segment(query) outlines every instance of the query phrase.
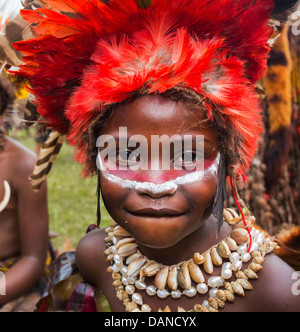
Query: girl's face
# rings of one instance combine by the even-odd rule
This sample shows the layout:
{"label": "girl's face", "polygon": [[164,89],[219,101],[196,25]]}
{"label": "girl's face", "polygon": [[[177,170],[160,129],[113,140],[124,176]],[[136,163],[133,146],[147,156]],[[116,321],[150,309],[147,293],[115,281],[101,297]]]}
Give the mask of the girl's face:
{"label": "girl's face", "polygon": [[[107,168],[100,171],[101,188],[104,203],[111,217],[126,230],[143,246],[159,249],[171,247],[201,227],[211,214],[212,206],[217,187],[217,176],[219,157],[217,135],[202,109],[197,106],[188,107],[181,102],[176,102],[158,95],[147,95],[116,107],[112,115],[102,129],[100,135],[109,135],[115,139],[116,147],[115,168],[107,162]],[[166,157],[162,152],[162,143],[158,152],[154,154],[153,137],[160,137],[164,143],[164,137],[172,138],[175,134],[184,141],[184,135],[191,135],[192,139],[185,150],[176,152],[176,144],[171,145],[169,162],[171,170],[166,170]],[[136,153],[138,146],[130,148],[121,133],[125,133],[128,140],[142,134],[148,144],[148,151],[140,154]],[[196,137],[204,137],[204,150],[196,144]],[[134,170],[134,163],[139,163],[140,167]],[[201,166],[193,169],[195,165]],[[127,165],[127,170],[123,169]]]}

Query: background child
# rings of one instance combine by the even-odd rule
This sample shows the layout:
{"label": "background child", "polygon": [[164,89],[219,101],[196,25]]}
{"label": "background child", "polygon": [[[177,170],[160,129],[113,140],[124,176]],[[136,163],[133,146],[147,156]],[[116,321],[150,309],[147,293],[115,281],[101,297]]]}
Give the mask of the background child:
{"label": "background child", "polygon": [[[4,203],[0,212],[0,271],[5,272],[5,284],[4,286],[6,295],[0,295],[0,311],[33,311],[40,296],[41,289],[37,288],[33,288],[44,275],[48,246],[48,220],[47,193],[46,182],[42,187],[41,191],[37,193],[32,190],[28,177],[32,172],[34,166],[37,159],[35,155],[30,151],[17,142],[4,135],[2,137],[2,149],[0,152],[0,200]],[[2,122],[2,116],[10,99],[8,98],[2,98],[1,103],[0,126]],[[2,87],[2,96],[7,93]],[[4,282],[4,278],[2,278],[1,282]],[[46,285],[39,285],[43,287]]]}

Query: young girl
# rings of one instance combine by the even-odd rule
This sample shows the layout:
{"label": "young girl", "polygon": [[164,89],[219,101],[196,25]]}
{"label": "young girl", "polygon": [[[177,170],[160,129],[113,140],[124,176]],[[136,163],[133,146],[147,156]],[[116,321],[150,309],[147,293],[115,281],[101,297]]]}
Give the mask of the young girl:
{"label": "young girl", "polygon": [[[110,227],[93,231],[80,241],[75,254],[66,253],[54,266],[55,274],[47,295],[52,296],[54,309],[81,310],[97,310],[93,298],[100,288],[114,311],[300,311],[299,299],[293,292],[295,271],[273,254],[276,244],[263,232],[253,227],[254,216],[242,209],[234,184],[238,177],[244,178],[254,156],[262,125],[259,103],[254,86],[264,73],[269,49],[267,45],[272,29],[267,25],[274,6],[273,0],[171,1],[110,0],[107,4],[98,0],[80,1],[46,0],[44,8],[22,12],[24,18],[32,23],[37,38],[16,44],[16,48],[26,54],[18,75],[28,78],[40,113],[52,127],[64,134],[68,133],[70,142],[78,147],[78,160],[85,164],[85,175],[96,174],[105,206],[114,221]],[[224,209],[226,178],[231,183],[238,210]],[[163,153],[163,146],[171,138],[169,158]],[[157,150],[154,142],[157,137],[161,140]],[[67,279],[74,271],[78,274]]]}

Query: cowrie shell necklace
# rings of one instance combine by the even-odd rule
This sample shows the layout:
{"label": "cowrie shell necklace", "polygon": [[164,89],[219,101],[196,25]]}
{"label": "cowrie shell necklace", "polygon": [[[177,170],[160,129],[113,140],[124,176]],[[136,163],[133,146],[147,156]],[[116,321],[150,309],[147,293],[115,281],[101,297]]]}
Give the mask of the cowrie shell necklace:
{"label": "cowrie shell necklace", "polygon": [[[167,266],[146,257],[140,252],[136,241],[129,233],[115,223],[106,229],[107,236],[105,240],[107,248],[105,252],[111,265],[107,270],[112,276],[117,298],[122,301],[127,312],[152,312],[151,307],[144,302],[141,292],[145,292],[150,296],[156,296],[161,299],[179,299],[183,296],[191,298],[201,295],[208,295],[208,299],[190,309],[186,310],[178,305],[178,312],[188,311],[193,312],[215,312],[225,307],[226,302],[235,303],[235,296],[245,296],[245,291],[250,291],[254,289],[249,281],[258,279],[257,273],[263,268],[262,264],[266,255],[274,251],[278,245],[264,232],[254,227],[255,218],[250,215],[246,217],[247,226],[245,226],[241,217],[232,209],[225,209],[223,215],[225,221],[234,228],[231,235],[202,254],[196,252],[191,259],[172,266]],[[248,247],[250,240],[246,227],[250,229],[253,242],[249,253]],[[220,275],[213,276],[216,266],[221,268]],[[168,306],[163,310],[158,311],[171,312],[170,307]],[[155,281],[147,285],[147,278],[153,280]],[[244,270],[244,264],[249,265]]]}

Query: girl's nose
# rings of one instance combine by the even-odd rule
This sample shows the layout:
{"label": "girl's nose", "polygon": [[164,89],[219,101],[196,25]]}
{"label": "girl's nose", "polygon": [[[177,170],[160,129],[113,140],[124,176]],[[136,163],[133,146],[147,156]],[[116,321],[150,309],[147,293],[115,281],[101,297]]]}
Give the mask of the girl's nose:
{"label": "girl's nose", "polygon": [[171,181],[168,182],[160,184],[148,183],[149,182],[143,183],[137,183],[135,187],[135,189],[138,194],[142,194],[147,195],[153,198],[160,198],[167,195],[174,195],[178,188],[177,184]]}

